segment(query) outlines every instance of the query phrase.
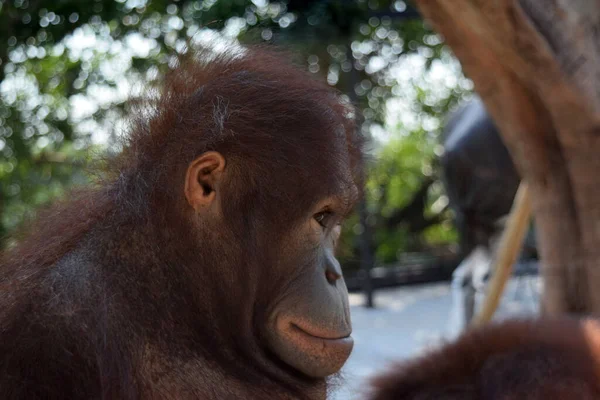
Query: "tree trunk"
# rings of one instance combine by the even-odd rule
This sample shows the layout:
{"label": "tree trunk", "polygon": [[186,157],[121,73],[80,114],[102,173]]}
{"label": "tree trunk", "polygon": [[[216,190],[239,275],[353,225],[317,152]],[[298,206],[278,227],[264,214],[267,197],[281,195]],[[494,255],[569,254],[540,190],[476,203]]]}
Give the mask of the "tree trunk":
{"label": "tree trunk", "polygon": [[563,313],[600,313],[600,270],[597,266],[600,256],[600,2],[585,0],[415,0],[421,12],[443,36],[461,62],[465,72],[472,80],[498,126],[521,175],[529,185],[538,235],[545,288],[542,303],[543,312],[550,314]]}

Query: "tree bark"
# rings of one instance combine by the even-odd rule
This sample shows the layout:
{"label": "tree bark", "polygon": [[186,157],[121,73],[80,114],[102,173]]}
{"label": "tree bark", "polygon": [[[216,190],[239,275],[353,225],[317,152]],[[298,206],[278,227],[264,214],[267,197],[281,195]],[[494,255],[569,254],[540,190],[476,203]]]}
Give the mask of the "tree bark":
{"label": "tree bark", "polygon": [[543,267],[545,289],[542,301],[542,311],[548,314],[567,313],[600,314],[600,270],[597,266],[600,254],[600,2],[583,0],[415,0],[421,12],[443,36],[462,64],[465,72],[471,79],[497,124],[521,175],[530,188]]}

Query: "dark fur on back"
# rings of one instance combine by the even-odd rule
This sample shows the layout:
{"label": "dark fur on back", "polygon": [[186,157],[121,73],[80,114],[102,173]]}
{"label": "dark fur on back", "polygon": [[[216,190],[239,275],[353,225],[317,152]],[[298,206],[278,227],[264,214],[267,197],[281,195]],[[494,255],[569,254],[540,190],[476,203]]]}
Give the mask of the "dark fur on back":
{"label": "dark fur on back", "polygon": [[[284,231],[335,185],[359,185],[363,143],[355,128],[354,112],[336,93],[265,49],[246,49],[245,54],[200,52],[189,55],[165,79],[163,87],[132,113],[131,130],[121,155],[112,161],[104,181],[56,207],[39,220],[17,247],[0,258],[0,398],[5,399],[155,399],[320,398],[325,391],[325,381],[306,378],[277,361],[263,346],[257,333],[270,301],[289,277],[278,276],[266,268],[276,256],[268,249],[279,249]],[[207,150],[220,151],[227,161],[230,179],[224,183],[223,226],[198,228],[190,220],[183,192],[185,172],[191,161]],[[352,176],[338,175],[340,164],[352,165]]]}
{"label": "dark fur on back", "polygon": [[567,400],[575,399],[588,400],[600,398],[600,325],[597,321],[587,320],[581,321],[568,318],[535,320],[516,320],[499,323],[467,332],[455,341],[414,359],[391,366],[387,373],[373,379],[370,399],[377,400]]}

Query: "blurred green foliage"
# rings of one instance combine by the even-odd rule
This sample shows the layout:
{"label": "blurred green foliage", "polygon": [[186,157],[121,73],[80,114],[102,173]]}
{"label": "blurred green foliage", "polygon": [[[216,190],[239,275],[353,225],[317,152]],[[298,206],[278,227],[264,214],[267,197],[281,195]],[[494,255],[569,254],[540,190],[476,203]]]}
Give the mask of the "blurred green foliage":
{"label": "blurred green foliage", "polygon": [[[118,136],[125,129],[123,104],[130,93],[135,93],[144,82],[152,82],[167,68],[175,52],[185,51],[187,45],[218,44],[220,39],[248,42],[267,41],[292,50],[299,62],[357,101],[364,115],[364,131],[374,135],[374,161],[370,166],[367,190],[368,220],[374,229],[376,254],[378,262],[394,262],[402,251],[417,251],[454,242],[456,238],[445,206],[436,159],[440,151],[438,135],[442,116],[471,90],[458,65],[440,39],[415,14],[414,8],[403,1],[349,0],[302,1],[232,0],[113,0],[44,2],[33,0],[0,0],[0,237],[10,234],[40,206],[58,197],[70,186],[88,182],[85,167],[99,155],[118,148]],[[341,258],[351,264],[355,259],[357,235],[362,229],[354,215],[344,227]]]}

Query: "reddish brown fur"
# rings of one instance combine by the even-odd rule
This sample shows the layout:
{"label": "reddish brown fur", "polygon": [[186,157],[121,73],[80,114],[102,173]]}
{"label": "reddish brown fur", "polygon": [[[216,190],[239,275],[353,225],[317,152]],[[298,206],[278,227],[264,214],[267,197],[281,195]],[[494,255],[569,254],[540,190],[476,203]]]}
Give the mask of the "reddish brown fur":
{"label": "reddish brown fur", "polygon": [[[286,230],[318,200],[339,186],[359,186],[362,140],[355,132],[351,108],[342,104],[332,91],[268,52],[254,49],[241,59],[229,54],[213,57],[209,63],[187,60],[166,78],[163,90],[138,113],[121,155],[112,164],[107,180],[45,216],[15,250],[3,255],[0,264],[0,398],[5,399],[155,399],[322,398],[326,381],[307,378],[279,362],[265,349],[257,332],[272,299],[293,277],[295,270],[283,276],[263,267],[277,258]],[[221,152],[227,160],[231,178],[224,183],[223,226],[204,226],[199,233],[189,219],[183,194],[184,177],[189,163],[208,149]],[[338,174],[341,165],[351,164],[353,176]]]}
{"label": "reddish brown fur", "polygon": [[508,321],[468,332],[455,341],[415,359],[393,365],[388,372],[374,379],[370,399],[375,400],[537,400],[591,400],[600,398],[600,323],[593,321],[581,321],[565,318],[528,321],[524,320]]}

